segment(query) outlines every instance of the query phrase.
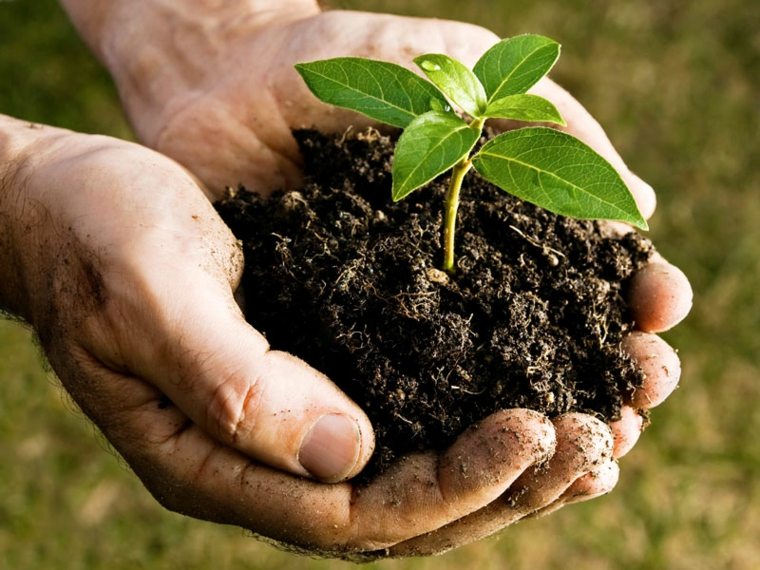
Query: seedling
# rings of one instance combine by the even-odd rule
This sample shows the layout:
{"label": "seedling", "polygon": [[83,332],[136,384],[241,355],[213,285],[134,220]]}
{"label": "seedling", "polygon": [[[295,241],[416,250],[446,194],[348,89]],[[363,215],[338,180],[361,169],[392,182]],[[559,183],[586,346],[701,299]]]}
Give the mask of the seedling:
{"label": "seedling", "polygon": [[362,58],[344,57],[297,64],[296,68],[312,92],[322,101],[359,112],[377,121],[403,129],[395,150],[392,171],[392,199],[397,202],[451,169],[451,178],[446,196],[443,233],[444,254],[443,269],[452,274],[455,268],[454,239],[460,191],[464,177],[473,167],[485,179],[506,192],[558,214],[583,219],[604,219],[624,221],[642,229],[649,229],[628,189],[614,168],[592,149],[571,135],[552,128],[540,126],[510,130],[491,139],[473,154],[487,119],[505,119],[566,125],[552,102],[526,92],[549,72],[559,57],[560,45],[551,39],[536,35],[520,35],[499,42],[483,54],[472,70],[453,58],[442,54],[424,54],[414,60],[429,81],[396,64]]}

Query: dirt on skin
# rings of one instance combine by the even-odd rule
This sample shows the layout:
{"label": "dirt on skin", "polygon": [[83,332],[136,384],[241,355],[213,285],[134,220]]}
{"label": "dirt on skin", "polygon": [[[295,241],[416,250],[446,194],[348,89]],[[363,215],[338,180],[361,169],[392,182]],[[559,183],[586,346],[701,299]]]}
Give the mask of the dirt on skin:
{"label": "dirt on skin", "polygon": [[522,202],[471,174],[464,183],[457,230],[457,271],[452,277],[440,271],[443,198],[449,176],[442,177],[397,204],[390,199],[393,140],[372,131],[351,136],[327,137],[311,130],[296,133],[304,157],[306,181],[302,189],[264,198],[240,188],[217,205],[220,214],[243,244],[246,262],[243,283],[248,322],[264,333],[274,348],[291,352],[326,374],[366,411],[376,431],[377,449],[362,477],[366,481],[400,455],[418,449],[444,449],[467,427],[499,409],[521,407],[541,411],[552,417],[571,411],[590,413],[606,421],[618,419],[623,399],[642,383],[644,377],[620,347],[622,337],[634,326],[625,301],[626,282],[654,251],[649,241],[634,233],[613,237],[597,222],[567,219]]}

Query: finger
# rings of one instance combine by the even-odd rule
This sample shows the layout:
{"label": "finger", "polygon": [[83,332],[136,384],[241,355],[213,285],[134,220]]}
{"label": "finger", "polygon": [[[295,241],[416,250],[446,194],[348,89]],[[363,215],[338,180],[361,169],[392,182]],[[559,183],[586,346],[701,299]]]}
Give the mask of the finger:
{"label": "finger", "polygon": [[620,473],[618,464],[614,461],[608,461],[596,469],[580,477],[552,504],[531,514],[527,518],[539,518],[549,515],[570,504],[585,502],[599,497],[612,491],[618,482]]}
{"label": "finger", "polygon": [[634,447],[640,436],[644,423],[644,418],[638,410],[645,410],[660,404],[668,397],[677,386],[680,376],[680,361],[675,351],[661,339],[655,335],[638,332],[633,332],[626,337],[622,344],[623,349],[634,358],[644,375],[644,383],[629,396],[629,405],[621,407],[621,419],[610,424],[614,439],[613,458],[618,459],[624,456]]}
{"label": "finger", "polygon": [[648,332],[662,332],[668,330],[683,320],[691,309],[693,295],[691,287],[687,278],[681,270],[659,257],[636,273],[632,279],[628,293],[628,300],[638,329]]}
{"label": "finger", "polygon": [[571,485],[560,498],[561,503],[568,504],[587,501],[599,497],[612,491],[619,481],[620,471],[619,467],[616,461],[612,460],[603,464],[596,469],[582,476]]}
{"label": "finger", "polygon": [[635,408],[642,409],[649,409],[662,403],[673,391],[677,387],[681,374],[680,360],[675,350],[657,335],[641,332],[632,332],[622,342],[623,350],[632,356],[637,363],[644,375],[644,384],[631,395],[629,404]]}
{"label": "finger", "polygon": [[486,507],[437,531],[399,544],[388,550],[390,556],[412,556],[440,553],[489,536],[528,515],[554,503],[576,479],[608,462],[611,457],[613,442],[609,427],[589,415],[570,413],[554,420],[557,442],[555,455],[545,464],[529,469],[517,479],[507,492]]}
{"label": "finger", "polygon": [[561,87],[546,77],[531,88],[530,93],[539,95],[553,102],[557,107],[568,125],[559,128],[580,139],[601,155],[616,169],[631,192],[643,217],[648,220],[654,212],[656,205],[656,197],[653,188],[628,169],[623,160],[617,152],[601,126],[585,108],[571,95]]}
{"label": "finger", "polygon": [[636,444],[643,428],[643,418],[640,413],[630,406],[623,406],[621,409],[621,416],[620,420],[610,423],[610,428],[612,432],[614,441],[613,458],[618,459],[626,455]]}

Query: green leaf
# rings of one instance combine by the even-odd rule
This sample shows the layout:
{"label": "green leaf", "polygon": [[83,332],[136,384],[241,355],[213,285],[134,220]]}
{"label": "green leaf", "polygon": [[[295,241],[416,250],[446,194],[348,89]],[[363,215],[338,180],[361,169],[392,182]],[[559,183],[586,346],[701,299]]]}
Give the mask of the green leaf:
{"label": "green leaf", "polygon": [[535,95],[520,94],[511,95],[489,103],[484,116],[490,118],[498,118],[532,122],[549,122],[561,125],[566,124],[556,107],[550,101]]}
{"label": "green leaf", "polygon": [[440,54],[427,54],[416,57],[414,61],[433,83],[447,96],[463,110],[474,117],[480,117],[486,106],[486,94],[483,86],[473,72],[460,62],[446,55]]}
{"label": "green leaf", "polygon": [[586,219],[604,219],[624,221],[645,230],[649,228],[642,217],[630,192],[614,168],[592,149],[574,137],[547,127],[533,127],[507,132],[489,141],[473,158],[473,165],[483,178],[511,194],[558,214]]}
{"label": "green leaf", "polygon": [[485,88],[489,102],[498,100],[510,95],[524,93],[549,72],[559,57],[561,45],[549,38],[543,36],[526,34],[502,40],[487,51],[475,65],[474,72]]}
{"label": "green leaf", "polygon": [[297,64],[295,67],[310,89],[320,100],[333,105],[356,111],[378,121],[401,128],[406,127],[411,121],[435,107],[448,110],[449,106],[444,96],[431,84],[408,69],[391,63],[360,58],[344,57]]}
{"label": "green leaf", "polygon": [[472,128],[460,118],[453,114],[432,111],[415,119],[404,131],[397,144],[393,162],[392,177],[393,181],[392,196],[394,201],[400,200],[454,166],[457,162],[467,157],[480,136],[479,130]]}

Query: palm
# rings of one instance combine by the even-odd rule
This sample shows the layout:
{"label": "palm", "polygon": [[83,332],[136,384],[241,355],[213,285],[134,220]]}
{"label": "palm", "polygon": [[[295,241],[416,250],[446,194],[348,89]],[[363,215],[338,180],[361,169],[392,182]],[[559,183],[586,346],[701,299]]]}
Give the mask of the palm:
{"label": "palm", "polygon": [[[318,101],[308,90],[294,69],[294,63],[347,55],[361,56],[397,62],[409,67],[414,56],[433,52],[446,53],[470,65],[499,38],[482,27],[458,22],[346,11],[332,11],[251,32],[237,30],[235,38],[220,42],[213,54],[205,54],[203,67],[194,70],[191,97],[187,96],[187,87],[178,90],[181,103],[165,102],[157,124],[141,130],[139,109],[131,109],[138,132],[146,143],[185,165],[209,187],[211,197],[218,198],[226,187],[241,184],[263,192],[296,186],[301,179],[300,154],[290,130],[311,127],[327,132],[340,132],[350,125],[361,127],[371,124],[369,120],[354,113],[329,107]],[[565,129],[586,142],[615,166],[633,193],[644,216],[649,217],[654,210],[655,200],[653,190],[627,168],[598,123],[573,97],[550,80],[544,78],[531,91],[553,101],[568,123]]]}
{"label": "palm", "polygon": [[208,65],[196,98],[174,115],[164,117],[165,125],[156,141],[146,141],[162,152],[182,162],[210,187],[215,195],[226,187],[240,183],[262,191],[293,186],[300,180],[300,159],[297,146],[291,134],[292,129],[313,127],[328,132],[340,131],[351,125],[359,127],[370,124],[369,120],[350,112],[329,108],[312,96],[294,69],[294,63],[349,54],[393,61],[409,65],[413,55],[428,51],[449,53],[466,62],[473,63],[498,38],[485,29],[461,23],[352,12],[336,11],[324,13],[280,27],[269,28],[226,46],[216,65]]}

